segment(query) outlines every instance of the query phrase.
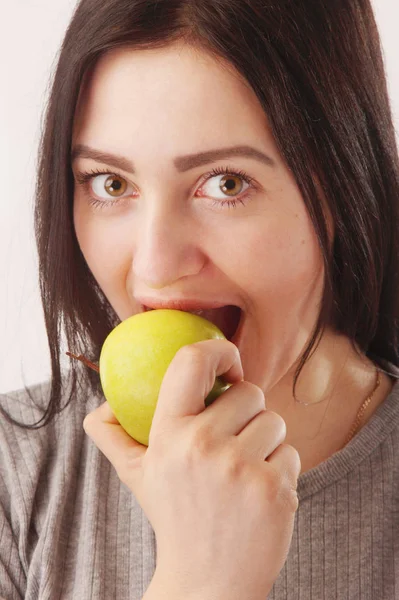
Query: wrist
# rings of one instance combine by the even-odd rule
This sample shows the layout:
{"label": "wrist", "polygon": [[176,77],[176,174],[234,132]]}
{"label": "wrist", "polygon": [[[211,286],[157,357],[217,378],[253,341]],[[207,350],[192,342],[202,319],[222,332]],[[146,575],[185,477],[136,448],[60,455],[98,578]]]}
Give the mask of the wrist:
{"label": "wrist", "polygon": [[[180,581],[171,573],[167,574],[161,573],[156,570],[152,579],[142,599],[143,600],[236,600],[242,600],[242,594],[235,590],[231,589],[223,591],[216,587],[208,587],[205,589],[185,584]],[[265,596],[265,591],[258,595],[251,596],[251,600],[257,600],[264,599],[270,591],[270,589]]]}
{"label": "wrist", "polygon": [[205,592],[202,590],[196,590],[177,581],[173,574],[167,576],[161,575],[155,571],[154,575],[142,599],[143,600],[227,600],[231,600],[231,597],[227,594],[223,597],[215,591],[208,590]]}

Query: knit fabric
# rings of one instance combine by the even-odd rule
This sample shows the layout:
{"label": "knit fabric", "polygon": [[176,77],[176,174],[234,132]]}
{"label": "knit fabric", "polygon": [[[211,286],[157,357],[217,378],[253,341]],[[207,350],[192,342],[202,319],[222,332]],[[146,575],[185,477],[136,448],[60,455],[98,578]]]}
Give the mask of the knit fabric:
{"label": "knit fabric", "polygon": [[[152,578],[156,564],[156,549],[154,532],[142,509],[129,489],[120,482],[113,467],[84,432],[82,425],[85,415],[104,401],[104,397],[86,396],[81,392],[49,425],[37,430],[21,429],[0,416],[0,598],[7,600],[141,600]],[[268,600],[399,600],[399,381],[391,393],[366,424],[347,446],[316,467],[302,474],[298,483],[299,504],[289,556],[269,596]],[[23,390],[0,396],[0,403],[14,418],[30,424],[43,414],[38,409],[47,399],[50,384],[46,382],[29,388],[37,408]]]}

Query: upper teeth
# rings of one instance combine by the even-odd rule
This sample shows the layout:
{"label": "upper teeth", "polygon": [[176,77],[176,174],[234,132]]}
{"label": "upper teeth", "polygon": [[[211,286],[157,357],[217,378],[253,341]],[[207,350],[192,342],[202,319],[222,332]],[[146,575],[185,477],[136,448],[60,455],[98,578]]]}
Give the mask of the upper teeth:
{"label": "upper teeth", "polygon": [[[205,309],[196,309],[198,310],[193,310],[187,311],[185,312],[189,312],[193,314],[197,314],[199,316],[203,315],[205,311]],[[156,309],[150,307],[144,306],[145,311],[149,311],[154,310]]]}

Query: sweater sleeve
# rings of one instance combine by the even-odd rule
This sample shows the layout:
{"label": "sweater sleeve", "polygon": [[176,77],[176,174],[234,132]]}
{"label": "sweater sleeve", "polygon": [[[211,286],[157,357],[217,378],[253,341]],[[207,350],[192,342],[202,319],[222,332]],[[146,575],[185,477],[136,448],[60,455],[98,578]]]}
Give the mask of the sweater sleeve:
{"label": "sweater sleeve", "polygon": [[[38,419],[39,411],[22,390],[0,395],[0,562],[0,600],[22,600],[26,594],[29,563],[29,541],[33,541],[36,534],[35,529],[32,525],[32,510],[40,472],[40,460],[46,456],[46,443],[40,443],[41,438],[45,438],[45,432],[30,432],[9,422],[4,413],[19,422],[31,423]],[[38,385],[32,388],[40,396],[42,387]]]}
{"label": "sweater sleeve", "polygon": [[[10,523],[3,505],[1,502],[0,507],[0,600],[23,600],[26,584],[26,580],[19,556],[17,541],[14,536]],[[4,480],[0,479],[1,493],[3,497],[4,489]]]}

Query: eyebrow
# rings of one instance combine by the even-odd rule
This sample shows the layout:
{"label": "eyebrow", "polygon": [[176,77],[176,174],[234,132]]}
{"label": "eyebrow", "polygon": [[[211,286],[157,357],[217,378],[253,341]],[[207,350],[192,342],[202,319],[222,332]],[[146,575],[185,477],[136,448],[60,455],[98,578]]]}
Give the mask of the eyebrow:
{"label": "eyebrow", "polygon": [[[248,145],[241,145],[237,146],[216,149],[203,152],[176,157],[173,162],[175,167],[178,172],[182,173],[194,168],[219,160],[238,156],[241,157],[253,159],[263,163],[271,167],[275,167],[275,161],[270,157],[264,153]],[[78,144],[74,148],[71,155],[72,164],[77,158],[83,158],[92,159],[98,162],[102,162],[114,167],[135,174],[135,169],[134,164],[128,159],[122,156],[109,153],[94,149],[82,144]]]}

